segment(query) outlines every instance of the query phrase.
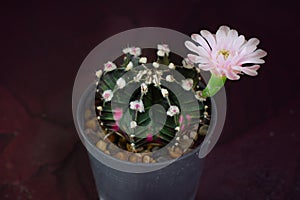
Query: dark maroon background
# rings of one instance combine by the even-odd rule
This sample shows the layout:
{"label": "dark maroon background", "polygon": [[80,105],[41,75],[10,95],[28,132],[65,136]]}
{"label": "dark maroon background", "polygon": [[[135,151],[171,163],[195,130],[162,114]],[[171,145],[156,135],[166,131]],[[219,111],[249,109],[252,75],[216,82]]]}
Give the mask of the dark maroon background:
{"label": "dark maroon background", "polygon": [[0,116],[0,199],[96,199],[97,197],[86,152],[80,141],[74,128],[71,107],[71,97],[74,78],[81,63],[87,54],[99,43],[112,35],[128,29],[146,26],[156,26],[170,28],[188,34],[204,29],[215,32],[219,26],[225,24],[236,29],[247,37],[258,37],[261,41],[260,47],[269,52],[257,78],[243,77],[241,81],[227,82],[226,87],[228,98],[228,112],[225,126],[219,142],[207,159],[199,190],[198,199],[208,200],[239,199],[300,199],[300,159],[299,154],[300,138],[298,126],[299,122],[299,52],[299,4],[287,1],[268,1],[254,0],[250,1],[228,0],[220,2],[216,1],[168,1],[162,3],[158,1],[106,1],[80,2],[72,1],[59,3],[42,1],[33,3],[26,1],[1,3],[1,29]]}

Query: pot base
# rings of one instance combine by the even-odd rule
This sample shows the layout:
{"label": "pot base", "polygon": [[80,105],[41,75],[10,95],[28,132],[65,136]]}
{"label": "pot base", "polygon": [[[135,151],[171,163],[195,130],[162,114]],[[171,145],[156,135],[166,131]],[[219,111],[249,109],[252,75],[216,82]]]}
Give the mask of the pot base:
{"label": "pot base", "polygon": [[158,170],[144,173],[130,173],[116,170],[107,166],[96,159],[91,154],[89,157],[97,188],[100,200],[113,200],[126,199],[135,200],[170,199],[174,200],[191,199],[195,199],[198,189],[198,185],[203,168],[204,160],[198,158],[198,153],[194,153],[189,155],[182,159],[178,159],[171,164]]}

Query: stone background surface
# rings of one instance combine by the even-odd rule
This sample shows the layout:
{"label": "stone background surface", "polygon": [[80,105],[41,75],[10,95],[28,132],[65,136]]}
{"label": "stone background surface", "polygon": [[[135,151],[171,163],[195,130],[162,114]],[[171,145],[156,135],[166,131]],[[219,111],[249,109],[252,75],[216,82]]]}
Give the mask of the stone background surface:
{"label": "stone background surface", "polygon": [[263,0],[244,1],[230,0],[220,2],[195,0],[177,1],[140,1],[131,1],[14,1],[1,2],[1,18],[0,105],[0,199],[97,199],[95,188],[86,152],[77,135],[73,123],[71,107],[71,98],[73,83],[77,71],[81,63],[90,50],[103,40],[112,35],[128,29],[146,26],[156,26],[170,28],[188,34],[194,33],[204,28],[215,32],[220,25],[225,24],[236,29],[247,37],[257,37],[262,41],[260,47],[268,51],[266,62],[261,69],[258,77],[244,77],[238,82],[228,82],[226,88],[228,99],[228,110],[226,124],[218,144],[207,158],[197,198],[202,200],[245,199],[300,199],[300,165],[299,104],[300,100],[299,91],[299,4],[296,0],[280,2]]}

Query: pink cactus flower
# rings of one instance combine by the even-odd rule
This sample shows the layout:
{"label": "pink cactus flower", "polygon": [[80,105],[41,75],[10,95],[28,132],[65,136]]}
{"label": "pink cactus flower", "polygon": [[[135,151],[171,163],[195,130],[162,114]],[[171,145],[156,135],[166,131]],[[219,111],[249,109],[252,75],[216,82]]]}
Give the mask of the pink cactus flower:
{"label": "pink cactus flower", "polygon": [[233,80],[237,80],[240,78],[239,74],[245,74],[255,76],[258,74],[257,71],[261,66],[257,64],[263,64],[264,60],[260,59],[268,54],[261,49],[257,49],[257,45],[259,44],[259,40],[255,38],[251,38],[248,42],[243,35],[239,36],[237,31],[226,26],[221,26],[216,33],[217,34],[212,34],[208,31],[204,30],[200,31],[201,35],[197,34],[193,34],[190,38],[200,45],[196,45],[190,41],[185,41],[185,46],[190,50],[194,52],[199,55],[189,54],[188,53],[188,57],[193,63],[197,63],[199,68],[205,71],[210,71],[218,76],[225,76],[229,79]]}

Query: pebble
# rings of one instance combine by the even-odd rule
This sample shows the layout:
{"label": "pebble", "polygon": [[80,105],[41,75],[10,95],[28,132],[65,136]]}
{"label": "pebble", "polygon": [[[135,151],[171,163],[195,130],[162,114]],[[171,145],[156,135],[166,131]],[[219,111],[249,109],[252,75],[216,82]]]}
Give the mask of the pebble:
{"label": "pebble", "polygon": [[171,150],[170,148],[169,153],[172,158],[176,158],[180,157],[183,153],[181,149],[178,147],[177,147],[173,150]]}
{"label": "pebble", "polygon": [[208,129],[208,125],[205,125],[201,126],[199,130],[199,134],[205,136],[207,133]]}
{"label": "pebble", "polygon": [[84,132],[91,143],[96,144],[99,140],[100,138],[98,134],[91,129],[86,129]]}
{"label": "pebble", "polygon": [[165,156],[162,156],[156,159],[158,163],[159,162],[164,162],[169,160],[171,159]]}
{"label": "pebble", "polygon": [[146,155],[144,156],[143,157],[143,163],[150,163],[150,159],[151,161],[150,156]]}
{"label": "pebble", "polygon": [[111,143],[110,143],[107,148],[110,152],[110,153],[114,154],[118,152],[119,150],[119,149],[115,144]]}
{"label": "pebble", "polygon": [[135,163],[139,161],[139,157],[135,155],[131,155],[129,158],[130,163],[131,162],[134,162]]}
{"label": "pebble", "polygon": [[92,114],[91,110],[89,109],[88,108],[85,112],[85,115],[84,116],[86,120],[91,118]]}
{"label": "pebble", "polygon": [[98,136],[102,138],[106,137],[105,136],[104,132],[102,131],[97,131],[96,135],[97,133],[97,137]]}
{"label": "pebble", "polygon": [[156,151],[152,152],[152,158],[157,160],[159,157],[169,157],[169,152],[167,148],[162,148],[164,149],[159,149],[159,151]]}
{"label": "pebble", "polygon": [[184,151],[185,151],[193,144],[193,140],[189,138],[187,139],[186,139],[182,141],[181,141],[180,145],[183,150]]}
{"label": "pebble", "polygon": [[190,138],[186,135],[183,135],[182,139],[185,140],[189,139]]}
{"label": "pebble", "polygon": [[107,142],[106,144],[105,142],[101,140],[99,141],[98,141],[96,145],[98,149],[102,150],[100,151],[105,151],[107,146]]}
{"label": "pebble", "polygon": [[197,132],[193,131],[189,133],[191,134],[189,135],[191,139],[197,140]]}
{"label": "pebble", "polygon": [[141,159],[142,159],[142,154],[140,153],[135,153],[135,155]]}
{"label": "pebble", "polygon": [[95,131],[96,131],[97,127],[97,121],[93,119],[91,119],[87,121],[85,125],[86,125],[86,128],[89,128]]}
{"label": "pebble", "polygon": [[126,156],[123,152],[119,152],[115,154],[114,157],[120,159],[121,160],[125,160],[123,161],[127,160]]}

